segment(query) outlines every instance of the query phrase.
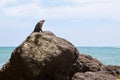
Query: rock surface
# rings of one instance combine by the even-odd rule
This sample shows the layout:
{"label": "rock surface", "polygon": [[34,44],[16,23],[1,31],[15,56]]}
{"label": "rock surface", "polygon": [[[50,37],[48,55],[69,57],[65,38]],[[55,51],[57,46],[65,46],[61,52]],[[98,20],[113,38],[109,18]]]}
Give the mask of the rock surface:
{"label": "rock surface", "polygon": [[83,72],[92,71],[93,72],[100,71],[104,69],[105,65],[104,65],[99,61],[98,60],[93,58],[89,55],[80,54],[79,57],[74,65],[73,64],[74,69],[77,69],[74,71]]}
{"label": "rock surface", "polygon": [[115,76],[120,78],[120,66],[117,66],[109,65],[105,67],[105,69],[107,72],[108,73]]}
{"label": "rock surface", "polygon": [[69,42],[64,39],[60,38],[56,36],[51,32],[47,31],[43,31],[45,32],[35,32],[33,33],[29,36],[27,38],[23,43],[14,50],[10,59],[7,64],[5,64],[0,72],[0,80],[36,80],[67,80],[68,78],[69,73],[71,68],[73,64],[77,60],[79,53],[75,47]]}

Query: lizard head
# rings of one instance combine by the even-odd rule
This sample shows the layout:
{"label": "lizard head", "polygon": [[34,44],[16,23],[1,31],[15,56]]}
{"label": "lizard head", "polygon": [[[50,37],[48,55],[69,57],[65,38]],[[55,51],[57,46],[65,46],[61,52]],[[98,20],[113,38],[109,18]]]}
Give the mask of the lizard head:
{"label": "lizard head", "polygon": [[39,23],[43,24],[45,21],[46,20],[41,20]]}

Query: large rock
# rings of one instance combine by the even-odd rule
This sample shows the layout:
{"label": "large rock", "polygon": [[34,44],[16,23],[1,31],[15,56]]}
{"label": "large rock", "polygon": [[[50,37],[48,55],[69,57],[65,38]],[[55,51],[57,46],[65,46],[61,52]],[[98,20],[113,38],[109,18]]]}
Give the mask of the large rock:
{"label": "large rock", "polygon": [[46,32],[38,33],[40,32],[35,32],[33,33],[29,36],[27,38],[23,43],[14,50],[10,59],[8,62],[8,63],[5,64],[0,72],[0,80],[66,80],[68,79],[68,75],[71,68],[73,64],[77,59],[79,54],[76,48],[69,42],[64,39],[60,38],[56,36],[52,33],[48,31],[44,31]]}

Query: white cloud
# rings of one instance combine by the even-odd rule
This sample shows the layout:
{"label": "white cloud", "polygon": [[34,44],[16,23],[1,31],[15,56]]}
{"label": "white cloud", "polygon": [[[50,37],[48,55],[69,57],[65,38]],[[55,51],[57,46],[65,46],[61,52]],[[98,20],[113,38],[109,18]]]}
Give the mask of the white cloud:
{"label": "white cloud", "polygon": [[75,2],[79,3],[77,2],[83,3],[96,2],[109,1],[111,0],[72,0],[70,1],[77,3]]}
{"label": "white cloud", "polygon": [[[24,17],[27,16],[33,16],[47,18],[105,18],[116,19],[120,19],[120,2],[117,0],[113,0],[115,1],[111,0],[66,0],[66,2],[68,1],[69,4],[65,5],[52,7],[47,7],[49,6],[46,7],[36,3],[39,0],[35,0],[35,2],[33,3],[22,4],[18,6],[8,7],[9,8],[4,8],[4,11],[6,14]],[[59,2],[59,0],[58,0],[58,4]],[[70,5],[71,2],[72,5]]]}
{"label": "white cloud", "polygon": [[[104,45],[105,42],[106,41],[106,43],[116,45],[120,45],[120,44],[118,44],[120,40],[118,38],[120,30],[119,27],[120,15],[120,1],[118,0],[50,0],[53,2],[41,2],[44,1],[49,1],[47,0],[5,0],[1,0],[0,5],[0,7],[2,14],[0,15],[4,17],[0,19],[2,23],[0,27],[1,27],[1,31],[2,35],[5,31],[3,30],[6,30],[6,27],[11,29],[12,30],[7,29],[10,34],[14,34],[14,31],[13,33],[9,32],[15,29],[16,29],[15,33],[19,34],[23,35],[22,36],[26,34],[27,35],[36,22],[34,21],[38,21],[33,18],[33,17],[40,18],[58,19],[68,19],[68,21],[69,22],[62,22],[62,20],[55,20],[57,21],[61,21],[60,23],[58,22],[52,23],[48,21],[48,24],[45,24],[46,31],[48,29],[49,29],[62,37],[67,38],[73,42],[73,43],[83,45]],[[109,20],[102,23],[100,22],[94,24],[94,22],[96,19],[93,20],[91,18],[102,18],[112,19],[119,20],[119,21],[115,22],[112,20],[109,21]],[[72,24],[73,21],[69,21],[70,19],[67,18],[80,18],[76,20],[79,20],[84,19],[83,24],[82,21],[76,21],[76,22]],[[60,33],[59,30],[64,28],[63,33],[62,31],[63,34]],[[93,21],[87,21],[85,22],[86,19],[83,18],[88,18]],[[92,26],[96,26],[97,30],[93,29]],[[74,28],[73,24],[76,24],[75,27],[77,28]],[[18,39],[19,40],[20,40],[17,35],[15,35]],[[6,41],[5,44],[7,43],[6,39],[2,41]],[[104,41],[99,41],[103,39],[106,40]],[[33,20],[28,20],[32,18]],[[68,27],[71,27],[71,29],[69,28],[68,30]],[[97,39],[95,44],[95,39]],[[12,45],[8,43],[7,45]],[[21,30],[23,31],[21,34]],[[106,37],[109,36],[110,34],[110,37]],[[17,42],[15,45],[18,44]],[[85,23],[89,22],[88,23],[88,24]],[[57,28],[54,27],[58,26],[57,27]],[[89,26],[90,28],[90,29],[88,28]],[[90,38],[90,39],[88,38],[89,36]],[[50,3],[52,4],[47,4]],[[86,28],[87,25],[87,30]],[[67,29],[67,34],[66,32]],[[73,37],[68,37],[71,36]],[[7,21],[7,25],[6,23]],[[31,25],[31,29],[30,27]]]}
{"label": "white cloud", "polygon": [[13,7],[9,7],[4,9],[5,13],[8,13],[9,15],[20,16],[31,16],[36,15],[39,11],[40,15],[43,15],[44,11],[44,9],[39,6],[39,5],[31,3],[32,4],[26,4],[18,6]]}
{"label": "white cloud", "polygon": [[0,7],[2,7],[9,3],[12,3],[16,1],[17,0],[0,0]]}

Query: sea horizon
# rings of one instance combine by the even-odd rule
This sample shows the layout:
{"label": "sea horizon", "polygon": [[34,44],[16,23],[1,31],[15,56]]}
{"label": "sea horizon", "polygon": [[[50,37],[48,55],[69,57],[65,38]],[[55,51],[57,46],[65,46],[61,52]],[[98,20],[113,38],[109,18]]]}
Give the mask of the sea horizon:
{"label": "sea horizon", "polygon": [[[80,46],[76,45],[78,46],[74,45],[76,47],[109,47],[116,48],[120,48],[120,46]],[[17,46],[0,46],[1,47],[19,47]]]}
{"label": "sea horizon", "polygon": [[[78,50],[80,54],[84,54],[92,56],[92,57],[97,59],[101,62],[106,65],[115,65],[120,66],[120,62],[119,64],[120,60],[119,58],[120,56],[120,47],[116,46],[118,47],[114,46],[108,46],[110,47],[106,46],[76,46],[76,47]],[[10,59],[11,55],[11,54],[16,47],[17,46],[0,46],[0,68]]]}

